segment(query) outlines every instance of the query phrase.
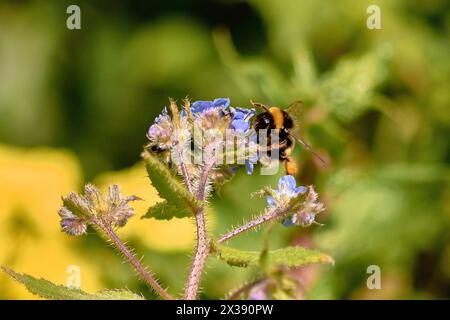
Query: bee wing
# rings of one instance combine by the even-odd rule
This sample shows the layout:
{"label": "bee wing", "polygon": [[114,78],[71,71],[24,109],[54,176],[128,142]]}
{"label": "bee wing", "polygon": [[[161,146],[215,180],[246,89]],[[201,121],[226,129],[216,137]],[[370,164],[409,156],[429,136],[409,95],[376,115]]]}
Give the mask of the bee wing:
{"label": "bee wing", "polygon": [[304,104],[300,101],[296,101],[292,103],[291,103],[285,110],[291,118],[293,121],[293,127],[289,132],[294,139],[299,140],[299,139],[302,135],[301,134],[301,130],[300,124],[303,117]]}
{"label": "bee wing", "polygon": [[296,101],[292,103],[285,109],[285,110],[294,121],[295,123],[299,123],[300,119],[302,118],[304,107],[304,103],[301,101]]}
{"label": "bee wing", "polygon": [[288,106],[285,110],[293,120],[294,126],[289,133],[291,137],[298,141],[305,149],[309,151],[323,163],[326,164],[326,161],[316,153],[308,143],[301,138],[300,121],[302,117],[303,112],[304,108],[304,103],[301,101],[295,101]]}

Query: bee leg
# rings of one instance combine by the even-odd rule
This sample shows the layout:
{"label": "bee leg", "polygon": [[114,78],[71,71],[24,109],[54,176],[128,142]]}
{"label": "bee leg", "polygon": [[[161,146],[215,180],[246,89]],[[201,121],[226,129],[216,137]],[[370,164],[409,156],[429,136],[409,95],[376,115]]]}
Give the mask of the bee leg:
{"label": "bee leg", "polygon": [[270,152],[270,151],[276,149],[281,150],[285,149],[287,144],[286,141],[284,141],[282,142],[277,144],[273,143],[274,144],[270,143],[269,142],[267,146],[259,145],[258,145],[260,153],[261,152],[271,153]]}
{"label": "bee leg", "polygon": [[298,166],[295,160],[290,156],[286,156],[284,166],[285,164],[285,170],[288,175],[290,175],[295,176],[298,172]]}

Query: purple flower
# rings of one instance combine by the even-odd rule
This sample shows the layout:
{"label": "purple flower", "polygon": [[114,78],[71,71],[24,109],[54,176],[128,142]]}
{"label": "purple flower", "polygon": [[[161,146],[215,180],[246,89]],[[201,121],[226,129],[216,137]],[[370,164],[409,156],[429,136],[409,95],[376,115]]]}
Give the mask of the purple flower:
{"label": "purple flower", "polygon": [[229,107],[230,103],[230,99],[228,98],[218,98],[212,101],[204,101],[198,100],[200,101],[195,101],[191,106],[191,110],[194,115],[197,113],[213,108],[221,108],[225,109]]}
{"label": "purple flower", "polygon": [[[220,111],[219,114],[222,117],[226,115],[226,109],[230,108],[231,120],[230,128],[234,129],[235,131],[244,132],[248,131],[250,128],[250,118],[256,114],[255,109],[240,108],[236,108],[230,107],[230,98],[218,98],[212,101],[203,101],[201,100],[193,102],[191,106],[191,110],[194,116],[197,114],[201,113],[207,118],[212,115]],[[187,115],[183,109],[182,116]]]}
{"label": "purple flower", "polygon": [[243,132],[247,131],[250,127],[249,123],[243,120],[237,119],[235,120],[233,120],[231,124],[232,129],[236,130],[234,131],[239,131]]}
{"label": "purple flower", "polygon": [[[287,227],[298,225],[305,227],[312,225],[310,224],[316,223],[315,219],[316,215],[325,209],[322,203],[318,201],[318,195],[312,186],[305,187],[303,186],[296,187],[296,182],[294,177],[290,175],[286,175],[279,179],[278,188],[277,190],[272,190],[267,197],[268,208],[293,208],[291,212],[284,218],[283,225]],[[295,199],[302,194],[302,198],[298,198],[299,203],[291,202]]]}
{"label": "purple flower", "polygon": [[134,209],[128,205],[129,202],[139,200],[143,200],[136,196],[123,197],[120,192],[120,188],[119,185],[111,185],[108,190],[108,203],[109,207],[108,210],[108,214],[112,221],[116,227],[123,227],[127,223],[128,219],[134,215]]}
{"label": "purple flower", "polygon": [[133,196],[123,197],[120,192],[119,185],[110,185],[107,196],[103,196],[97,188],[90,184],[86,184],[83,196],[72,192],[67,196],[63,197],[63,206],[59,208],[58,213],[61,218],[60,224],[63,231],[70,235],[78,236],[86,233],[87,225],[92,224],[98,225],[99,221],[103,221],[115,227],[123,227],[134,214],[134,209],[127,204],[132,201],[141,200],[139,197]]}
{"label": "purple flower", "polygon": [[283,222],[283,226],[288,227],[296,226],[295,225],[295,223],[293,222],[291,217],[286,217],[288,218],[285,218]]}
{"label": "purple flower", "polygon": [[166,150],[170,148],[172,144],[173,124],[172,124],[170,116],[168,115],[167,108],[164,108],[162,112],[155,120],[154,124],[151,125],[148,131],[147,136],[150,141],[150,146],[155,148],[159,150]]}
{"label": "purple flower", "polygon": [[[204,130],[217,129],[221,131],[227,129],[230,125],[230,118],[224,116],[228,114],[227,108],[228,108],[230,104],[230,98],[218,98],[212,101],[201,101],[203,100],[196,101],[191,104],[190,108],[195,120],[194,120],[197,126]],[[183,120],[188,116],[185,110],[182,110],[180,114]]]}
{"label": "purple flower", "polygon": [[256,135],[252,135],[249,139],[248,147],[249,151],[249,154],[245,161],[246,168],[247,172],[247,174],[251,175],[253,173],[254,165],[258,162],[259,158],[259,154],[257,149]]}
{"label": "purple flower", "polygon": [[58,211],[58,213],[61,218],[60,224],[63,231],[68,234],[71,235],[78,236],[83,234],[86,233],[87,227],[87,225],[83,218],[75,215],[69,210],[65,207],[63,205]]}
{"label": "purple flower", "polygon": [[318,201],[318,195],[312,186],[308,186],[307,191],[306,199],[304,200],[302,208],[298,211],[292,215],[291,219],[293,224],[304,226],[302,227],[307,227],[317,222],[315,220],[316,215],[325,210],[324,204]]}
{"label": "purple flower", "polygon": [[294,177],[290,175],[287,175],[280,178],[278,184],[278,190],[273,190],[273,196],[267,196],[267,200],[269,207],[280,207],[286,205],[291,199],[296,197],[300,194],[306,192],[306,187],[302,186],[296,188],[296,182]]}
{"label": "purple flower", "polygon": [[246,167],[247,174],[250,175],[252,174],[254,169],[254,165],[255,163],[251,161],[250,160],[249,158],[245,163]]}
{"label": "purple flower", "polygon": [[251,300],[268,300],[269,298],[268,285],[267,281],[263,281],[262,283],[259,283],[255,285],[249,290],[248,295],[248,299]]}
{"label": "purple flower", "polygon": [[[246,152],[244,159],[248,175],[252,173],[253,169],[259,158],[256,135],[252,133],[250,120],[256,113],[255,108],[250,108],[230,107],[230,98],[218,98],[211,101],[196,101],[189,105],[185,103],[185,108],[190,108],[193,116],[194,131],[199,127],[202,133],[208,132],[209,136],[215,136],[211,132],[215,130],[224,137],[229,134],[227,129],[231,129],[233,135],[243,137],[237,148],[242,151],[246,151],[250,149],[250,152]],[[192,122],[188,121],[187,113],[186,109],[180,112],[180,125],[174,125],[171,118],[168,113],[165,107],[161,114],[155,120],[148,130],[147,136],[150,141],[148,146],[150,150],[158,152],[170,150],[177,140],[175,128],[181,127],[185,128],[192,133],[190,137],[195,136],[191,126]],[[212,142],[208,139],[198,139],[201,141],[194,141],[194,145],[198,147],[197,150],[202,150],[206,144]]]}
{"label": "purple flower", "polygon": [[255,109],[250,109],[237,107],[237,108],[230,107],[230,109],[232,116],[231,128],[232,128],[237,131],[241,132],[245,132],[249,130],[250,128],[250,121],[249,121],[256,113]]}
{"label": "purple flower", "polygon": [[[231,124],[231,128],[240,134],[248,133],[250,128],[250,120],[256,113],[255,109],[250,109],[237,107],[237,108],[230,107],[230,111],[232,116]],[[259,159],[259,155],[257,149],[256,151],[257,138],[256,134],[252,134],[246,137],[248,142],[246,146],[242,146],[251,150],[248,156],[245,161],[246,169],[248,174],[253,174],[254,164],[256,164]]]}

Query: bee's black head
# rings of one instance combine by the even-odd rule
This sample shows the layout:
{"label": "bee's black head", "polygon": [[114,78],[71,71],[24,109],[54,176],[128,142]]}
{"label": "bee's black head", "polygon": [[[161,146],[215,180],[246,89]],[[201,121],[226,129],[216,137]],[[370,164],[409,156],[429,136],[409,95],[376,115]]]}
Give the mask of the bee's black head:
{"label": "bee's black head", "polygon": [[254,120],[254,127],[256,130],[265,129],[270,129],[274,128],[274,121],[273,116],[269,113],[271,112],[264,112],[262,113],[257,115]]}
{"label": "bee's black head", "polygon": [[283,118],[284,128],[289,129],[293,128],[294,124],[292,119],[287,112],[283,111]]}

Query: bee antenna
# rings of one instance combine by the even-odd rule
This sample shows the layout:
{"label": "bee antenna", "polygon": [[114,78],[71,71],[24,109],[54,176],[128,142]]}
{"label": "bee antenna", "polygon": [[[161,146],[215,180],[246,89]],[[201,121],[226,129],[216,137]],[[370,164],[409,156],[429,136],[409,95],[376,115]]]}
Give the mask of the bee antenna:
{"label": "bee antenna", "polygon": [[259,103],[255,102],[252,100],[250,100],[250,103],[255,107],[261,108],[265,110],[265,111],[269,111],[269,109],[266,105]]}
{"label": "bee antenna", "polygon": [[310,152],[317,158],[325,165],[327,164],[325,160],[314,151],[310,145],[300,138],[296,137],[295,137],[300,143],[304,148]]}

